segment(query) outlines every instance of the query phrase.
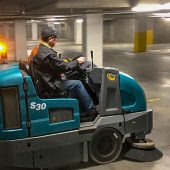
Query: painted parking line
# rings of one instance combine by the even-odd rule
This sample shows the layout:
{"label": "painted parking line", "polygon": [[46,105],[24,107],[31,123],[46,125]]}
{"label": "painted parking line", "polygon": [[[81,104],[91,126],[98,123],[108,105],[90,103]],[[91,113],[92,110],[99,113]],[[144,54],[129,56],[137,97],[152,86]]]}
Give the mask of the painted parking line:
{"label": "painted parking line", "polygon": [[148,99],[148,102],[151,102],[160,101],[160,98],[157,98],[153,99]]}

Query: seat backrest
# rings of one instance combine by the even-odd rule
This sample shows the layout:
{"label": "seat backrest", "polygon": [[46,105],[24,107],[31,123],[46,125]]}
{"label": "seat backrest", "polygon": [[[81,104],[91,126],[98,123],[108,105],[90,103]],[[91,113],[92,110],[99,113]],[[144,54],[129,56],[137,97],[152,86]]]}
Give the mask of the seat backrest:
{"label": "seat backrest", "polygon": [[[19,69],[23,71],[28,75],[31,77],[33,83],[38,96],[41,98],[43,98],[43,96],[41,96],[41,91],[43,91],[43,87],[40,81],[35,80],[34,72],[32,67],[29,66],[28,62],[20,62],[19,65]],[[29,63],[32,64],[32,62]]]}
{"label": "seat backrest", "polygon": [[19,69],[24,70],[29,76],[30,74],[29,67],[28,63],[22,62],[20,62],[19,65]]}
{"label": "seat backrest", "polygon": [[[61,95],[59,96],[57,96],[53,94],[51,94],[43,88],[42,83],[39,79],[38,82],[35,78],[36,76],[34,75],[35,73],[33,69],[33,66],[29,68],[29,67],[28,63],[24,62],[20,62],[19,65],[19,69],[20,69],[26,72],[26,74],[28,74],[31,78],[35,87],[37,94],[40,98],[57,98],[61,97],[64,98],[69,97],[69,92],[67,91],[63,91]],[[33,62],[30,62],[30,64],[33,64]]]}

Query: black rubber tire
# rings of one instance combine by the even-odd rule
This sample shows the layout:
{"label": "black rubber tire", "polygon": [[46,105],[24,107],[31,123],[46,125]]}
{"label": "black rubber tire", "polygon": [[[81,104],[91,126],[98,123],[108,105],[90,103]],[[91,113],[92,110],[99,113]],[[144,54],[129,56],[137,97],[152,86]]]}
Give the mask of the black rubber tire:
{"label": "black rubber tire", "polygon": [[92,138],[89,145],[89,153],[90,157],[95,163],[100,164],[104,164],[112,162],[116,160],[119,156],[122,149],[122,137],[120,133],[116,130],[112,128],[103,128],[96,132],[95,134]]}

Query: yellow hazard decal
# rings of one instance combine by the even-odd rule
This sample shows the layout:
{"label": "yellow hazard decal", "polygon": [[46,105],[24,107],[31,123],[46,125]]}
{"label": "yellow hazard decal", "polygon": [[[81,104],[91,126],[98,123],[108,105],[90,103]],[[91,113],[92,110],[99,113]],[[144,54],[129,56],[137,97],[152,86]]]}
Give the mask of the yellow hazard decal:
{"label": "yellow hazard decal", "polygon": [[116,77],[115,75],[111,73],[107,73],[107,78],[112,81],[113,81],[117,78]]}

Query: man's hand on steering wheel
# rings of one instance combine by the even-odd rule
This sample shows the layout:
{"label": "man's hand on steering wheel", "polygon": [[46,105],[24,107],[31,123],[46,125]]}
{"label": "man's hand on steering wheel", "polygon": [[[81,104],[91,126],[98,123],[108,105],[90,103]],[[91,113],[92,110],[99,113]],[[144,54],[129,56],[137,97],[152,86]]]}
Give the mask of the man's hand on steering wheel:
{"label": "man's hand on steering wheel", "polygon": [[86,60],[86,58],[82,56],[76,59],[79,63],[80,64],[84,63]]}

